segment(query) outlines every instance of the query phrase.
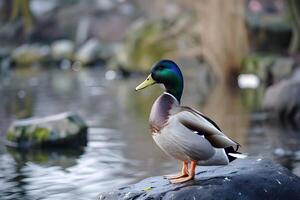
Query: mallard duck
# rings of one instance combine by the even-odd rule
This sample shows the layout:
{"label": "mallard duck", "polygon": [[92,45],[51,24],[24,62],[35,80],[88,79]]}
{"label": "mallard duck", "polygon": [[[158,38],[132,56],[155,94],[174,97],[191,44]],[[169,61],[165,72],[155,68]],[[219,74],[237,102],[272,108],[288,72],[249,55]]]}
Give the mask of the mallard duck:
{"label": "mallard duck", "polygon": [[182,161],[182,168],[181,173],[174,175],[165,176],[173,183],[182,183],[194,179],[196,166],[199,165],[226,165],[233,160],[237,158],[244,158],[245,156],[237,151],[240,145],[225,135],[214,121],[204,115],[200,112],[192,108],[180,104],[184,86],[184,80],[180,69],[176,63],[170,60],[161,60],[154,65],[146,80],[136,87],[136,91],[147,87],[154,84],[163,84],[166,91],[157,98],[152,107],[149,119],[149,124],[153,139],[156,143],[165,153],[178,160]]}

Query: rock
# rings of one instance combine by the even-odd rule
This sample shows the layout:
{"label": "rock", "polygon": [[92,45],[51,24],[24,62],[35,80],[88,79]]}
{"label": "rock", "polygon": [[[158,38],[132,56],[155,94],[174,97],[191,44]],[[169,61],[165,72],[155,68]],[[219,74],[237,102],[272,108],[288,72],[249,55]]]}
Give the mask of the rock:
{"label": "rock", "polygon": [[25,44],[21,46],[12,51],[12,58],[18,66],[19,65],[26,65],[38,62],[48,61],[50,54],[50,49],[47,45],[29,44]]}
{"label": "rock", "polygon": [[299,69],[289,78],[281,81],[267,88],[264,99],[263,106],[264,110],[268,111],[274,117],[282,120],[287,119],[297,123],[300,119],[300,98],[299,100],[300,92],[300,71]]}
{"label": "rock", "polygon": [[288,197],[292,199],[300,199],[300,178],[281,166],[272,162],[272,161],[261,159],[250,158],[236,160],[226,166],[199,167],[195,180],[187,182],[183,184],[172,184],[162,176],[148,178],[138,183],[121,188],[115,191],[103,193],[98,196],[98,199],[102,200],[117,199],[136,199],[140,200],[144,199],[163,200],[167,199],[178,200],[188,200],[193,199],[202,200],[211,199],[209,200],[232,199],[254,199],[258,200],[271,199],[285,199]]}
{"label": "rock", "polygon": [[84,44],[81,47],[76,53],[75,56],[75,60],[79,61],[83,64],[89,64],[94,62],[98,60],[103,58],[102,55],[103,52],[105,47],[97,39],[93,38],[91,39],[90,39]]}
{"label": "rock", "polygon": [[57,40],[59,41],[55,41],[51,46],[51,50],[52,56],[55,60],[70,59],[71,59],[73,54],[74,48],[74,43],[70,40]]}
{"label": "rock", "polygon": [[10,146],[21,148],[41,147],[62,146],[60,147],[85,145],[87,141],[87,127],[83,120],[77,115],[69,113],[62,113],[59,114],[41,118],[33,118],[29,119],[19,120],[13,123],[6,134],[7,145]]}
{"label": "rock", "polygon": [[293,71],[295,65],[295,61],[293,58],[289,57],[276,57],[272,66],[271,71],[272,75],[274,78],[275,79],[274,82],[276,82],[290,75]]}

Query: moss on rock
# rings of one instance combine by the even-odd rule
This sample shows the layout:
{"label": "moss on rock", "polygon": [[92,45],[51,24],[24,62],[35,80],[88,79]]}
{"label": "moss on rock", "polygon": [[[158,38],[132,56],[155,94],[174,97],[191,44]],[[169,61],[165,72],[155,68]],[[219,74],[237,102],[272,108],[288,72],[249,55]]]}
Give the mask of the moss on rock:
{"label": "moss on rock", "polygon": [[51,130],[45,129],[47,128],[37,127],[33,133],[34,138],[37,142],[41,142],[46,141],[49,139],[50,131]]}
{"label": "moss on rock", "polygon": [[6,136],[7,141],[13,146],[22,148],[35,147],[60,146],[77,145],[85,144],[87,141],[87,127],[83,120],[78,116],[74,114],[68,113],[63,113],[61,114],[55,115],[47,117],[35,119],[19,120],[13,123],[7,133]]}

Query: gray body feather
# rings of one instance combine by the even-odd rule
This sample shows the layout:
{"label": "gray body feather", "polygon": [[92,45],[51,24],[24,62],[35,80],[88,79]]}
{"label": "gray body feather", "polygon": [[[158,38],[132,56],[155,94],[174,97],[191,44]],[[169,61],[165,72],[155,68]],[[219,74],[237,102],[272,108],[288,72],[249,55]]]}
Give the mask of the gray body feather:
{"label": "gray body feather", "polygon": [[156,100],[151,110],[150,118],[149,120],[153,138],[157,145],[167,154],[179,160],[186,161],[196,161],[200,165],[225,165],[229,163],[229,159],[225,152],[224,148],[229,147],[236,147],[239,145],[230,139],[224,134],[213,124],[204,117],[199,112],[188,107],[181,107],[175,97],[168,93],[164,93]]}

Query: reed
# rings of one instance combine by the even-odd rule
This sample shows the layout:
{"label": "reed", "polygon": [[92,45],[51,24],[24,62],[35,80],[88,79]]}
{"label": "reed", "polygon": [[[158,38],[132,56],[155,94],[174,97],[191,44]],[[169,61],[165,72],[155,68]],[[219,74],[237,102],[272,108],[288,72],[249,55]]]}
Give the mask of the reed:
{"label": "reed", "polygon": [[11,20],[15,20],[20,16],[22,16],[23,21],[24,19],[24,23],[26,30],[26,31],[30,31],[30,30],[33,26],[33,15],[30,9],[30,4],[29,0],[12,0],[12,3]]}

